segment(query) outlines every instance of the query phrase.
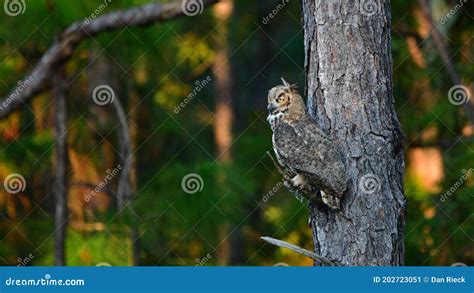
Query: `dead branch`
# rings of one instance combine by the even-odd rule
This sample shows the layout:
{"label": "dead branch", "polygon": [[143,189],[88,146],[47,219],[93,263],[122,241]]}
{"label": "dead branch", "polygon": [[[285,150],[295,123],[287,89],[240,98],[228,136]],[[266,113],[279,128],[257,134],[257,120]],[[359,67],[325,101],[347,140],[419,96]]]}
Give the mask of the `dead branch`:
{"label": "dead branch", "polygon": [[266,151],[267,154],[271,160],[277,170],[285,177],[286,177],[286,176],[285,172],[281,169],[280,165],[278,164],[270,153],[269,151]]}
{"label": "dead branch", "polygon": [[130,176],[132,159],[132,151],[131,142],[128,124],[127,120],[127,116],[120,101],[118,97],[115,97],[112,102],[120,125],[119,139],[120,149],[120,155],[122,162],[123,168],[120,175],[118,183],[117,195],[118,203],[118,209],[121,210],[124,206],[124,204],[130,200],[131,194]]}
{"label": "dead branch", "polygon": [[[456,70],[451,60],[452,57],[449,56],[448,49],[446,45],[443,37],[441,33],[438,29],[434,22],[431,11],[429,5],[428,0],[419,0],[420,5],[425,19],[430,26],[432,38],[436,48],[444,64],[444,67],[454,85],[462,85],[461,77]],[[474,124],[474,99],[470,99],[465,103],[463,105],[466,116],[467,116],[472,124]]]}
{"label": "dead branch", "polygon": [[67,126],[66,87],[64,70],[58,68],[53,76],[54,80],[53,98],[55,102],[55,118],[54,122],[55,144],[54,160],[55,166],[55,177],[53,187],[53,191],[55,202],[54,240],[55,246],[55,264],[59,266],[66,266],[65,248],[66,226],[67,228],[68,214],[67,202],[68,192],[67,165],[68,165]]}
{"label": "dead branch", "polygon": [[[153,3],[135,8],[109,13],[91,20],[87,19],[75,22],[59,34],[52,46],[46,51],[36,66],[22,81],[17,87],[12,90],[4,100],[0,102],[0,119],[4,119],[17,109],[31,100],[34,96],[51,87],[51,79],[56,65],[63,63],[69,60],[78,44],[83,40],[94,36],[102,32],[120,29],[126,27],[141,27],[150,25],[154,23],[170,20],[185,14],[183,0],[164,4]],[[203,5],[206,6],[218,2],[218,0],[202,0]]]}
{"label": "dead branch", "polygon": [[336,266],[336,264],[326,258],[316,254],[316,253],[310,251],[302,248],[293,244],[280,240],[274,238],[268,237],[264,236],[266,237],[259,237],[263,240],[273,245],[281,247],[287,248],[312,259],[326,265],[331,266]]}

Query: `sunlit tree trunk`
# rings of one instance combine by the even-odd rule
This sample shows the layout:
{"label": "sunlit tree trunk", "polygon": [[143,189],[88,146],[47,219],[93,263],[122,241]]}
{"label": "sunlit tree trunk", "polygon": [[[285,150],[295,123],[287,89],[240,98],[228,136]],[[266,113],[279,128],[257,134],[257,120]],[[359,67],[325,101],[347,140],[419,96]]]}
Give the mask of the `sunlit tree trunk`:
{"label": "sunlit tree trunk", "polygon": [[232,73],[229,57],[228,26],[228,22],[233,10],[233,1],[227,1],[216,4],[213,8],[214,13],[219,24],[216,28],[218,32],[216,39],[216,48],[215,57],[212,70],[213,69],[215,89],[215,110],[214,133],[216,148],[216,154],[219,162],[226,163],[230,163],[232,159],[230,147],[233,139],[232,128],[233,122],[232,93]]}
{"label": "sunlit tree trunk", "polygon": [[338,141],[345,158],[347,171],[350,179],[340,211],[334,211],[312,205],[310,211],[310,221],[316,253],[342,265],[404,265],[404,249],[403,236],[405,224],[405,209],[406,203],[403,192],[404,165],[402,144],[403,136],[395,111],[392,92],[391,21],[391,8],[389,0],[372,1],[373,6],[367,6],[365,2],[341,0],[335,1],[322,1],[302,0],[302,10],[304,23],[307,82],[306,92],[310,114],[324,131]]}
{"label": "sunlit tree trunk", "polygon": [[[215,97],[214,137],[216,148],[217,161],[221,164],[228,164],[232,163],[231,147],[233,139],[233,135],[232,131],[234,115],[232,101],[232,87],[233,83],[232,76],[232,71],[229,56],[228,24],[233,10],[233,1],[226,1],[217,4],[212,8],[218,24],[215,29],[218,31],[216,35],[215,44],[215,55],[212,66],[215,89],[214,93]],[[218,251],[218,265],[229,265],[233,247],[228,234],[231,229],[229,223],[222,223],[219,228],[218,235],[219,242]],[[222,173],[219,179],[225,185],[226,178]]]}

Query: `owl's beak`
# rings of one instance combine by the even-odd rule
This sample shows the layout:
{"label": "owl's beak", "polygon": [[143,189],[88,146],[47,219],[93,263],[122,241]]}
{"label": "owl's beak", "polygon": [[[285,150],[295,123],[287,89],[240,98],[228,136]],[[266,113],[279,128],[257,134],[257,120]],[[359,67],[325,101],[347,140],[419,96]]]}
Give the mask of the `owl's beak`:
{"label": "owl's beak", "polygon": [[271,104],[268,104],[267,108],[270,114],[274,114],[273,113],[277,108],[273,103],[269,103]]}

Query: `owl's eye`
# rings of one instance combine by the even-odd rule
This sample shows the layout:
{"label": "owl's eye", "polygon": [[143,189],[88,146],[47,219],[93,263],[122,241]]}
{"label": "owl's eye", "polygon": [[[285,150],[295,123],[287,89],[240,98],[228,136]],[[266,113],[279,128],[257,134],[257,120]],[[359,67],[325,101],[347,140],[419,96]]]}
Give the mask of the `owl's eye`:
{"label": "owl's eye", "polygon": [[276,98],[276,102],[278,103],[282,103],[284,100],[284,95],[280,95]]}

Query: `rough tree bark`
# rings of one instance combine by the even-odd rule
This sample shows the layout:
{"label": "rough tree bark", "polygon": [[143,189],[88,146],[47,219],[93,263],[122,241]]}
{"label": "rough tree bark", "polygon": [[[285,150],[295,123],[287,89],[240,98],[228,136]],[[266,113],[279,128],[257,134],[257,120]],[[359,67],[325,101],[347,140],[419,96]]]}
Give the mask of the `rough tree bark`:
{"label": "rough tree bark", "polygon": [[348,187],[340,211],[333,211],[314,205],[310,206],[310,224],[313,234],[315,253],[340,265],[403,265],[404,259],[403,235],[405,223],[405,210],[406,202],[403,192],[403,180],[404,166],[402,140],[403,136],[395,111],[392,93],[391,22],[390,0],[370,1],[353,1],[345,0],[323,1],[302,0],[302,11],[304,24],[307,80],[306,93],[308,100],[308,111],[320,127],[340,144],[349,177]]}
{"label": "rough tree bark", "polygon": [[55,176],[53,188],[53,193],[55,201],[54,240],[55,246],[54,250],[55,260],[55,265],[60,266],[66,265],[65,250],[65,241],[68,215],[67,198],[68,187],[67,172],[67,120],[66,97],[66,83],[64,79],[64,71],[58,68],[53,81],[53,97],[55,104],[54,128],[55,138],[55,154],[54,158],[55,168]]}

